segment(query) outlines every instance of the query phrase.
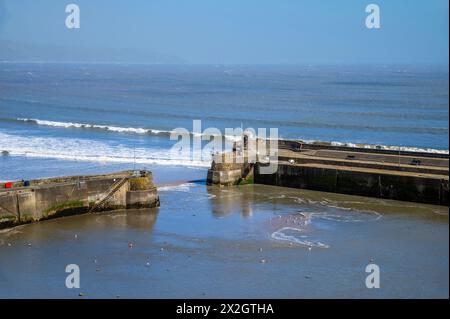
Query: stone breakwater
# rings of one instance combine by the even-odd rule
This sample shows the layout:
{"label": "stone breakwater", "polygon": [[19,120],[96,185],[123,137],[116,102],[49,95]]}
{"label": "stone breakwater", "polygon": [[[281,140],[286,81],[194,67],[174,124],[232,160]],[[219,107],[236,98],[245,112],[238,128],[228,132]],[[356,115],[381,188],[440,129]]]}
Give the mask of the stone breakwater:
{"label": "stone breakwater", "polygon": [[[266,160],[251,163],[244,158],[244,163],[236,163],[236,152],[217,155],[214,159],[211,168],[208,172],[207,184],[225,186],[246,183],[253,183],[314,190],[320,191],[364,196],[448,206],[449,202],[449,155],[432,153],[338,146],[325,144],[310,144],[299,141],[278,140],[277,157],[277,170],[271,174],[264,174],[261,168],[267,165]],[[267,159],[267,153],[259,156]],[[249,151],[244,148],[244,154]]]}
{"label": "stone breakwater", "polygon": [[63,177],[28,181],[13,182],[6,187],[6,184],[0,185],[0,228],[8,227],[62,216],[119,209],[134,208],[151,208],[159,206],[159,197],[152,179],[152,173],[148,171],[125,171],[121,172],[102,175],[78,176]]}

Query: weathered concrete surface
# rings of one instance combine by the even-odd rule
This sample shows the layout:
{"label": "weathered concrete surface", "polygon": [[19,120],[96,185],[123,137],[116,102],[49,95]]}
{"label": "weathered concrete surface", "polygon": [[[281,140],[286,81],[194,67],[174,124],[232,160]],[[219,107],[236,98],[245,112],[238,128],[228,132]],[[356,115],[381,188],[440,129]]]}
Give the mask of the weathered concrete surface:
{"label": "weathered concrete surface", "polygon": [[112,174],[92,176],[74,176],[70,177],[38,180],[31,181],[30,187],[23,187],[21,182],[16,182],[12,189],[0,188],[0,227],[7,227],[65,215],[78,214],[95,211],[103,211],[130,207],[139,208],[149,208],[159,206],[159,199],[156,188],[153,184],[151,172],[145,171],[135,172],[128,171]]}
{"label": "weathered concrete surface", "polygon": [[[448,174],[448,160],[438,159],[436,162],[435,159],[410,156],[387,155],[369,154],[358,152],[318,151],[309,151],[295,152],[287,150],[279,150],[278,161],[288,161],[292,159],[298,164],[306,164],[311,163],[329,165],[354,167],[369,168],[387,170],[432,174],[443,175]],[[420,165],[414,165],[412,161],[420,161]]]}
{"label": "weathered concrete surface", "polygon": [[233,185],[238,184],[242,177],[242,169],[226,170],[215,170],[209,169],[208,172],[207,179],[207,183],[211,185],[214,184],[225,186],[229,186]]}
{"label": "weathered concrete surface", "polygon": [[207,184],[210,185],[230,186],[232,185],[253,183],[254,172],[253,167],[254,167],[253,163],[249,163],[246,158],[246,153],[244,150],[244,154],[238,161],[236,152],[224,153],[214,156],[212,164],[207,174]]}
{"label": "weathered concrete surface", "polygon": [[152,188],[154,189],[149,191],[147,190],[142,190],[128,191],[126,194],[126,208],[141,208],[156,207],[160,204],[158,195],[157,194],[156,188]]}

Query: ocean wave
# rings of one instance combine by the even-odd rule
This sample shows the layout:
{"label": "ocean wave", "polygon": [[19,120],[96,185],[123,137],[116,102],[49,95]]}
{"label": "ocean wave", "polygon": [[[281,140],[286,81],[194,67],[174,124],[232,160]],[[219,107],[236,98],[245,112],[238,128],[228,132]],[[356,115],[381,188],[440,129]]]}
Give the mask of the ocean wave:
{"label": "ocean wave", "polygon": [[170,149],[150,148],[135,148],[121,144],[112,144],[104,142],[84,139],[53,137],[29,137],[3,133],[0,132],[0,150],[7,150],[11,156],[22,156],[38,158],[49,158],[65,160],[86,161],[94,162],[117,163],[153,164],[162,165],[183,166],[194,167],[210,167],[211,159],[207,154],[203,153],[201,158],[200,154],[193,156],[188,152],[178,152]]}
{"label": "ocean wave", "polygon": [[[69,128],[88,129],[106,131],[115,133],[136,134],[142,135],[163,136],[169,137],[175,131],[153,129],[138,127],[125,127],[110,125],[96,124],[69,122],[53,121],[47,120],[23,118],[17,118],[16,121],[58,128]],[[395,151],[418,152],[440,154],[449,154],[449,150],[404,146],[378,145],[336,141],[331,141],[329,145],[336,146],[342,146],[354,148],[379,149]],[[225,135],[225,138],[231,141],[236,141],[240,140],[241,136],[235,136]],[[324,141],[302,139],[301,136],[298,140],[312,144]],[[204,134],[190,132],[191,135],[198,137],[204,136]]]}
{"label": "ocean wave", "polygon": [[40,125],[44,126],[48,126],[60,128],[73,128],[90,129],[94,129],[114,132],[119,133],[147,134],[152,135],[165,135],[169,136],[171,132],[170,131],[166,131],[150,129],[142,128],[126,127],[112,126],[96,124],[81,123],[67,122],[54,121],[35,119],[21,118],[17,118],[17,121],[20,121]]}
{"label": "ocean wave", "polygon": [[[388,131],[395,133],[411,133],[411,130],[414,129],[414,133],[442,135],[448,133],[448,127],[428,127],[418,126],[414,127],[404,126],[384,126],[353,123],[351,124],[307,121],[291,120],[279,120],[259,118],[258,119],[246,118],[240,118],[240,120],[257,125],[264,125],[267,127],[291,127],[314,128],[334,129],[353,130],[367,130],[376,132],[381,131],[385,132]],[[108,127],[107,125],[87,124],[74,123],[66,122],[48,121],[37,119],[18,118],[17,121],[25,121],[40,124],[37,122],[47,122],[51,123],[51,126],[56,126],[52,123],[74,124],[72,127],[78,127],[104,129]],[[207,120],[232,121],[236,121],[236,118],[211,116],[206,115],[201,118]],[[183,117],[183,118],[195,120],[195,118],[191,116]],[[152,132],[152,129],[143,129],[148,131],[147,134]],[[171,131],[161,131],[169,135]],[[169,115],[178,118],[178,115]],[[45,126],[49,124],[41,124]]]}
{"label": "ocean wave", "polygon": [[[24,122],[44,126],[48,126],[58,128],[68,128],[87,129],[107,131],[117,133],[123,133],[145,135],[161,136],[165,136],[169,137],[173,134],[177,134],[175,130],[170,131],[166,130],[162,130],[152,129],[137,127],[124,127],[108,125],[83,123],[53,121],[37,119],[17,118],[16,120],[20,122]],[[229,140],[234,141],[240,140],[240,136],[225,135],[224,137]],[[191,132],[188,133],[192,136],[198,137],[207,136],[211,136],[210,134],[206,134]],[[212,135],[215,136],[220,136],[218,135]]]}
{"label": "ocean wave", "polygon": [[333,146],[342,146],[354,148],[359,147],[359,148],[374,149],[391,150],[395,151],[416,152],[430,153],[441,154],[449,154],[449,150],[443,150],[428,148],[413,147],[401,146],[376,145],[370,144],[358,144],[346,142],[340,142],[334,141],[330,143]]}

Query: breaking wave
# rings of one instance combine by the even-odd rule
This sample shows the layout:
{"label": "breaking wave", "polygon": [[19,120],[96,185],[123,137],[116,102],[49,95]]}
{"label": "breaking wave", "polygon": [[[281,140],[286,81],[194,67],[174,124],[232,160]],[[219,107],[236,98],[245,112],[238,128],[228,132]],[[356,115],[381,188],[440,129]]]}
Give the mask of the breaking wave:
{"label": "breaking wave", "polygon": [[[23,122],[42,126],[46,126],[58,128],[68,128],[87,129],[104,131],[116,133],[137,134],[142,135],[161,136],[165,136],[169,137],[173,131],[152,129],[139,127],[124,127],[111,125],[95,124],[86,123],[66,122],[36,119],[22,118],[18,118],[13,121]],[[441,154],[449,154],[449,150],[443,150],[430,148],[426,148],[402,146],[376,145],[370,144],[359,144],[347,142],[333,141],[329,143],[333,146],[360,147],[370,149],[376,149],[401,151],[419,152]],[[237,140],[241,137],[231,136],[225,136],[226,139],[231,140]],[[322,141],[310,140],[303,140],[304,142],[309,143],[321,142]],[[189,134],[196,136],[201,136],[201,134],[192,132]]]}
{"label": "breaking wave", "polygon": [[387,150],[411,152],[433,153],[438,154],[449,154],[449,150],[441,150],[429,148],[410,147],[402,146],[375,145],[371,144],[357,144],[353,143],[337,142],[331,142],[332,147],[333,146],[337,146],[354,147],[352,148],[360,147],[368,149],[376,149]]}
{"label": "breaking wave", "polygon": [[[197,167],[210,167],[211,159],[203,154],[203,157],[197,156],[193,158],[189,152],[176,152],[170,149],[154,148],[135,148],[122,144],[115,144],[98,141],[83,139],[55,137],[28,137],[9,134],[0,132],[0,150],[6,150],[11,156],[22,156],[40,158],[49,158],[65,160],[88,161],[111,163],[127,163],[150,164]],[[194,158],[200,158],[203,160],[191,160]]]}
{"label": "breaking wave", "polygon": [[46,120],[34,119],[22,118],[18,118],[17,121],[20,121],[33,124],[61,128],[72,128],[89,129],[93,129],[121,133],[145,134],[152,135],[170,135],[170,131],[165,131],[150,129],[142,128],[126,127],[112,126],[96,124],[69,122],[52,121]]}
{"label": "breaking wave", "polygon": [[[117,133],[137,134],[141,135],[164,136],[170,137],[170,135],[176,131],[174,131],[151,129],[139,127],[125,127],[106,125],[85,123],[67,122],[53,121],[36,119],[20,118],[15,119],[20,122],[30,123],[33,124],[58,128],[68,128],[87,129],[105,131]],[[225,138],[229,140],[239,140],[241,137],[225,135]],[[204,134],[189,132],[193,136],[201,136]]]}

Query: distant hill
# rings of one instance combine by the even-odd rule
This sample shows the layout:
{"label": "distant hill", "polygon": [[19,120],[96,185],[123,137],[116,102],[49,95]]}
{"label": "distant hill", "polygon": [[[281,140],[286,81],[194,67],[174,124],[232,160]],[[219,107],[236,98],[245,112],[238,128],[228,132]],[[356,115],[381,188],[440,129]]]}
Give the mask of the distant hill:
{"label": "distant hill", "polygon": [[92,48],[73,46],[74,47],[64,46],[57,46],[37,44],[24,44],[0,39],[0,61],[29,62],[100,62],[105,63],[109,62],[122,63],[139,63],[162,64],[184,64],[188,61],[178,57],[156,52],[150,52],[142,50],[130,49],[124,49]]}

